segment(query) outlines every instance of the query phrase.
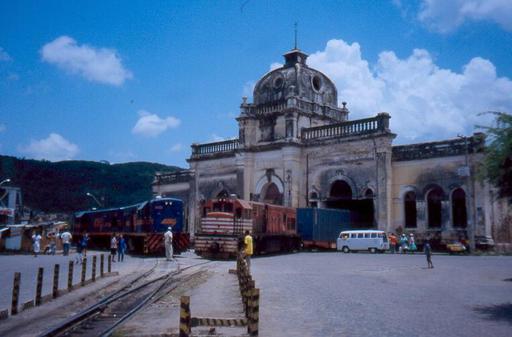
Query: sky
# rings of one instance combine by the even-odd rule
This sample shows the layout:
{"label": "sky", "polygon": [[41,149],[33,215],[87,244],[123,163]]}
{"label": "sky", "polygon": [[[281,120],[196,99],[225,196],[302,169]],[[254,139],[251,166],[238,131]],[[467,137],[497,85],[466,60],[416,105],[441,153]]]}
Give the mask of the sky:
{"label": "sky", "polygon": [[491,125],[492,117],[484,111],[512,111],[512,1],[508,0],[271,1],[267,0],[210,1],[27,1],[0,1],[0,154],[53,161],[68,160],[104,160],[114,163],[133,161],[150,161],[186,168],[191,144],[217,141],[238,136],[236,118],[243,95],[251,101],[254,84],[268,71],[283,61],[282,55],[294,47],[294,23],[297,23],[298,48],[309,54],[308,64],[329,76],[337,85],[339,102],[348,101],[349,119],[365,118],[384,111],[391,115],[391,128],[398,136],[393,144],[404,144],[453,138],[479,131],[477,125]]}

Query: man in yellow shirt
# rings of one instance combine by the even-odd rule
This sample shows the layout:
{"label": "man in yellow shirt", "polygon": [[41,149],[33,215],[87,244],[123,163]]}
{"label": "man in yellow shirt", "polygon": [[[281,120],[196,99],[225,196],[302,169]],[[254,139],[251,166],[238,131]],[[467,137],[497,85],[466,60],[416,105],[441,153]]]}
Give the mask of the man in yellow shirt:
{"label": "man in yellow shirt", "polygon": [[247,265],[249,272],[250,270],[250,258],[253,254],[253,239],[248,230],[247,229],[245,233],[244,244],[245,244],[244,255]]}

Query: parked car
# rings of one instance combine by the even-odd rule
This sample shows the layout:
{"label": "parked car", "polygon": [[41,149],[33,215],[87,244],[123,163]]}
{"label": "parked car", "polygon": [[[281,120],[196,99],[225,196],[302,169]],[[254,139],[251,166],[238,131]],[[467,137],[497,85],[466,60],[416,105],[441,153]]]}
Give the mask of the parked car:
{"label": "parked car", "polygon": [[494,246],[494,240],[489,236],[475,236],[475,245],[477,249],[485,250],[492,249]]}
{"label": "parked car", "polygon": [[454,242],[447,244],[446,247],[449,253],[452,254],[461,254],[466,253],[467,249],[465,245],[458,241],[454,241]]}
{"label": "parked car", "polygon": [[374,230],[353,230],[351,231],[341,231],[337,240],[337,250],[340,250],[346,253],[353,251],[369,251],[372,253],[383,252],[389,249],[389,244],[386,233],[384,231]]}

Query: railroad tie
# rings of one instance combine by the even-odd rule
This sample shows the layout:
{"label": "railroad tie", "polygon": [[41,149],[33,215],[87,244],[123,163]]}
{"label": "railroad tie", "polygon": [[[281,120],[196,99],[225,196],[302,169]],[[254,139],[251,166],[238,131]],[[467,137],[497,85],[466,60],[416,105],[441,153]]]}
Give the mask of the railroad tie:
{"label": "railroad tie", "polygon": [[36,282],[37,282],[36,286],[36,290],[35,305],[37,306],[41,305],[41,301],[42,289],[43,279],[44,269],[43,267],[39,267],[38,270],[37,278]]}
{"label": "railroad tie", "polygon": [[19,272],[15,272],[14,274],[13,287],[12,296],[11,315],[15,315],[18,313],[19,293],[20,285],[21,273]]}
{"label": "railroad tie", "polygon": [[181,296],[180,303],[181,311],[180,309],[180,314],[179,337],[189,337],[191,333],[191,322],[190,301],[190,297],[188,296]]}
{"label": "railroad tie", "polygon": [[60,266],[59,264],[55,264],[54,267],[53,287],[52,296],[53,298],[57,298],[58,296],[59,280]]}
{"label": "railroad tie", "polygon": [[73,287],[73,281],[74,265],[73,261],[69,261],[68,268],[68,281],[67,285],[68,289],[68,292],[72,291]]}
{"label": "railroad tie", "polygon": [[215,318],[211,318],[191,317],[191,327],[204,326],[217,326],[228,327],[235,326],[239,327],[248,325],[247,319],[237,319]]}

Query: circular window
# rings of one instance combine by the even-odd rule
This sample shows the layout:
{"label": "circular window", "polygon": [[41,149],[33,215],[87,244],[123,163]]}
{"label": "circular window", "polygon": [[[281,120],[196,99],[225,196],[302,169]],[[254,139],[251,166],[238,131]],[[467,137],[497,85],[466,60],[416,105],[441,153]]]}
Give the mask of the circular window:
{"label": "circular window", "polygon": [[322,85],[321,78],[318,76],[314,76],[312,79],[312,83],[314,90],[318,91],[320,90]]}
{"label": "circular window", "polygon": [[282,87],[284,83],[284,79],[281,77],[277,77],[274,81],[274,86],[277,90],[278,89]]}

